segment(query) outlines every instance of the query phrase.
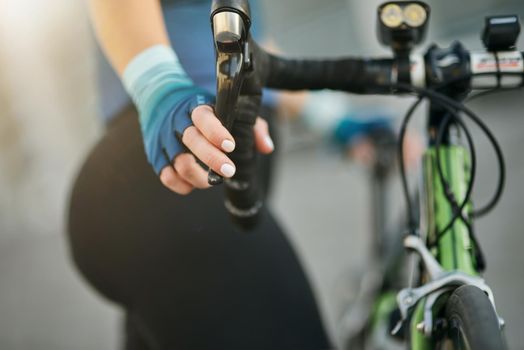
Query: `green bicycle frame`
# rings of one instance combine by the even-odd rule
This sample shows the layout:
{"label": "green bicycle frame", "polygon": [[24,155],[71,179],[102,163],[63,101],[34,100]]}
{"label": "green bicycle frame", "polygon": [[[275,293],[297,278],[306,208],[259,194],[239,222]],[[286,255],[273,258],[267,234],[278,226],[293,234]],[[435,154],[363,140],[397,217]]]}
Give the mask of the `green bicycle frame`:
{"label": "green bicycle frame", "polygon": [[[475,248],[470,238],[468,226],[462,220],[456,220],[451,228],[439,238],[437,237],[440,231],[448,225],[453,216],[453,210],[444,193],[437,167],[437,152],[436,147],[432,146],[426,152],[423,158],[423,210],[425,210],[426,226],[421,228],[427,233],[426,241],[429,247],[434,247],[430,250],[445,270],[452,271],[458,270],[471,275],[478,275],[475,257]],[[462,202],[465,196],[470,178],[470,161],[468,150],[461,146],[449,144],[439,147],[441,165],[444,176],[451,188],[458,203]],[[412,350],[424,350],[433,348],[433,341],[417,330],[417,325],[423,321],[423,314],[425,299],[422,299],[417,305],[413,313],[410,325],[410,339]],[[468,204],[465,209],[470,209],[472,204]],[[440,310],[433,310],[434,314],[438,314]]]}

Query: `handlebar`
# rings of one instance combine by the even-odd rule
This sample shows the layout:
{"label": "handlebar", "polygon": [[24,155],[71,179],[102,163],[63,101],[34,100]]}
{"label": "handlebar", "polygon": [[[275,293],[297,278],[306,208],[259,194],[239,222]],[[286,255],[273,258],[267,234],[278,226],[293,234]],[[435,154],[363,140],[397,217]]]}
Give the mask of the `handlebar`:
{"label": "handlebar", "polygon": [[[257,186],[253,129],[259,109],[263,87],[286,90],[312,90],[327,89],[359,94],[400,94],[408,92],[401,86],[411,85],[419,88],[438,89],[445,88],[448,94],[467,94],[473,89],[514,88],[524,85],[524,53],[515,50],[480,52],[469,52],[457,41],[448,48],[441,48],[435,45],[430,46],[425,55],[410,55],[405,52],[392,58],[369,58],[349,57],[336,59],[314,60],[285,58],[269,53],[260,47],[249,33],[251,22],[248,0],[213,0],[211,17],[217,61],[217,100],[215,111],[219,119],[231,132],[238,146],[230,156],[237,166],[237,172],[234,177],[226,182],[226,194],[225,205],[235,222],[243,229],[251,228],[255,224],[262,205]],[[218,184],[223,179],[217,174],[210,172],[209,179],[210,184]]]}
{"label": "handlebar", "polygon": [[264,87],[287,90],[310,90],[329,89],[358,94],[392,94],[403,93],[393,87],[399,83],[408,83],[418,87],[434,88],[461,80],[467,82],[465,89],[513,88],[524,85],[524,52],[515,51],[493,52],[467,52],[460,43],[455,43],[449,48],[443,49],[432,45],[425,55],[410,55],[410,81],[400,81],[398,68],[400,64],[393,58],[347,58],[320,60],[287,59],[270,54],[254,44],[256,70],[260,75]]}

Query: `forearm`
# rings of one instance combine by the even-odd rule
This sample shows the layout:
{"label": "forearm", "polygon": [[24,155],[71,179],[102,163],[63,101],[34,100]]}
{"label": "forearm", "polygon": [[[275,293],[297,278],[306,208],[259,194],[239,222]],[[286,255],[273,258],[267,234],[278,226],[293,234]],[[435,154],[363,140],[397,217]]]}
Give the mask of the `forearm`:
{"label": "forearm", "polygon": [[115,70],[122,75],[127,65],[137,54],[154,45],[170,45],[162,14],[162,11],[159,0],[89,0],[92,22],[100,44]]}

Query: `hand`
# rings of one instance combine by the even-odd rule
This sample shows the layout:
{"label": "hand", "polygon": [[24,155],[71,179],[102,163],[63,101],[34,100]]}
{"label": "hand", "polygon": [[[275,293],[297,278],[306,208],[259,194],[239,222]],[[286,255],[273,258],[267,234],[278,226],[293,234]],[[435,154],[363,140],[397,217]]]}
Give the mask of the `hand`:
{"label": "hand", "polygon": [[[176,156],[172,165],[164,167],[160,174],[160,179],[164,186],[177,193],[183,195],[189,194],[194,188],[203,189],[210,187],[208,183],[208,172],[197,163],[195,156],[211,169],[227,178],[233,177],[237,168],[226,154],[232,152],[235,148],[235,142],[232,136],[215,115],[212,108],[207,105],[201,105],[194,109],[191,115],[193,125],[185,129],[182,136],[182,142],[192,153],[182,153]],[[267,121],[258,117],[254,126],[255,145],[258,151],[267,155],[273,151],[274,146],[269,134]]]}
{"label": "hand", "polygon": [[[373,140],[366,136],[360,138],[351,143],[347,153],[351,159],[365,166],[372,166],[376,161],[377,153]],[[423,154],[424,150],[424,145],[421,136],[415,132],[408,131],[405,136],[403,151],[403,155],[405,166],[408,170],[416,169]]]}

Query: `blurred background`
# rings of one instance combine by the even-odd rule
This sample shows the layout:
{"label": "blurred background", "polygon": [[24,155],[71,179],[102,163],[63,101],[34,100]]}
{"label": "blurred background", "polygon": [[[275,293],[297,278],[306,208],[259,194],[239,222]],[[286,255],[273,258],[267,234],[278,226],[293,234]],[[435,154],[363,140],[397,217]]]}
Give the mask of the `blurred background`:
{"label": "blurred background", "polygon": [[[119,342],[120,315],[118,310],[104,301],[83,283],[70,262],[65,241],[65,215],[69,190],[75,175],[89,149],[101,135],[103,127],[97,110],[95,48],[84,2],[80,0],[2,0],[0,15],[0,350],[35,349],[48,350],[117,349]],[[366,170],[353,164],[328,148],[299,121],[283,121],[280,132],[283,140],[272,201],[274,212],[287,230],[313,283],[328,329],[333,333],[344,304],[351,299],[355,284],[364,268],[369,231],[370,201]],[[520,152],[524,144],[521,134],[524,127],[522,91],[493,96],[473,104],[498,137],[506,156],[508,171],[507,187],[502,202],[492,214],[476,223],[478,234],[488,259],[487,280],[494,290],[500,314],[506,319],[508,339],[511,349],[524,349],[524,336],[520,330],[524,317],[521,297],[524,293],[524,255],[519,251],[524,244],[521,217],[524,200],[524,158]],[[269,32],[278,47],[287,55],[334,56],[352,54],[389,54],[377,44],[375,33],[375,8],[381,1],[323,0],[264,0],[262,4],[267,18]],[[455,39],[463,41],[468,49],[483,49],[479,37],[486,14],[524,13],[524,3],[520,0],[439,0],[429,2],[433,9],[427,44],[434,41],[445,46]],[[477,133],[480,167],[475,196],[481,202],[491,194],[495,185],[495,160],[487,141]],[[393,116],[400,118],[410,99],[351,97],[350,103],[357,108],[380,105]],[[397,189],[394,201],[401,202]]]}

